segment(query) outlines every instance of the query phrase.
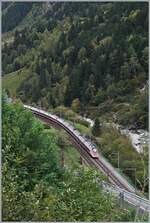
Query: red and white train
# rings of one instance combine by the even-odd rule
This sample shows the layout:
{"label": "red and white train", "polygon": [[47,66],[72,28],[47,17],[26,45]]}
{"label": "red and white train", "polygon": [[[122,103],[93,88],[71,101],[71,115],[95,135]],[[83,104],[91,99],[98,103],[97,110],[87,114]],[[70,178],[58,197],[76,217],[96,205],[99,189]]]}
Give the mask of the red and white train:
{"label": "red and white train", "polygon": [[66,122],[62,119],[55,115],[49,113],[42,110],[28,105],[24,105],[24,107],[32,111],[34,114],[45,122],[51,123],[57,127],[60,127],[64,129],[76,142],[84,148],[84,150],[88,152],[91,157],[95,159],[99,157],[97,150],[95,145],[90,142],[90,141],[86,139],[71,125]]}

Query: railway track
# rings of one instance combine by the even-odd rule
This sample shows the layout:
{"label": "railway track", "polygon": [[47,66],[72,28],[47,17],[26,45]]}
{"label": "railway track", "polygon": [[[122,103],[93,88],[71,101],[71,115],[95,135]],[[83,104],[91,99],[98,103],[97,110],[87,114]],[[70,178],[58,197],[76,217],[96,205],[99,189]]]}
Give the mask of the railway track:
{"label": "railway track", "polygon": [[[105,159],[102,155],[99,154],[98,158],[95,159],[90,156],[87,146],[80,139],[76,133],[75,134],[72,128],[72,132],[67,123],[63,120],[42,110],[28,106],[24,105],[24,107],[31,110],[34,114],[37,117],[41,120],[48,125],[52,125],[57,128],[61,128],[65,130],[70,137],[71,140],[76,147],[83,158],[90,166],[95,167],[106,175],[111,183],[112,183],[113,189],[114,191],[114,187],[119,188],[124,191],[124,195],[126,196],[127,203],[128,202],[132,204],[138,203],[134,201],[136,200],[137,202],[137,196],[138,198],[138,202],[140,199],[140,205],[143,211],[144,210],[149,210],[149,201],[143,198],[136,195],[135,192],[135,188],[129,184],[127,180],[122,177]],[[115,190],[119,191],[118,189]]]}

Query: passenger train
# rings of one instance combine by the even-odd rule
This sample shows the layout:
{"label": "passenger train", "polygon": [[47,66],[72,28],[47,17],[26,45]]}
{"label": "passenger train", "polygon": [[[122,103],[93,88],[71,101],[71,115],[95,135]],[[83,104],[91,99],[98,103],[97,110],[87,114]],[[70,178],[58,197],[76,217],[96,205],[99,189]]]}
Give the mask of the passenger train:
{"label": "passenger train", "polygon": [[61,120],[58,116],[54,115],[53,115],[40,109],[38,109],[34,107],[28,105],[24,105],[24,108],[26,108],[30,110],[36,115],[40,118],[40,117],[43,118],[47,119],[52,122],[58,126],[63,128],[63,129],[67,131],[68,134],[72,136],[77,142],[78,144],[82,146],[82,148],[88,152],[91,157],[95,159],[98,158],[98,153],[95,145],[90,142],[90,141],[86,139],[72,126],[66,122],[61,118]]}

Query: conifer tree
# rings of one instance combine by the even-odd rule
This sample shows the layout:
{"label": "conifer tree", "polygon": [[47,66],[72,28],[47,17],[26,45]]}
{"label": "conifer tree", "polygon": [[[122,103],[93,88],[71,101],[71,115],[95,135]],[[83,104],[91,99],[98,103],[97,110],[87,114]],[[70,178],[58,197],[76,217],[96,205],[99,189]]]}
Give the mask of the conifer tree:
{"label": "conifer tree", "polygon": [[100,133],[100,123],[98,118],[96,118],[92,129],[92,133],[94,136],[98,136]]}

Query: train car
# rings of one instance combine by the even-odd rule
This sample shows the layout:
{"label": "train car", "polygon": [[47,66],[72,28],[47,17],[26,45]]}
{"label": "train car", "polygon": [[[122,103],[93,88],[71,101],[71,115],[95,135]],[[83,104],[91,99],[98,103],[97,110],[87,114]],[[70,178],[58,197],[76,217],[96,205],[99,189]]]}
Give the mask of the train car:
{"label": "train car", "polygon": [[88,150],[88,152],[92,158],[98,158],[99,156],[98,151],[97,153],[96,145],[92,144],[89,140],[89,138],[88,140],[85,136],[81,137],[84,139],[82,141]]}
{"label": "train car", "polygon": [[98,154],[96,147],[94,145],[90,146],[92,147],[90,150],[90,155],[94,158],[98,158],[99,157]]}
{"label": "train car", "polygon": [[[73,128],[70,124],[68,127],[68,123],[65,123],[65,121],[59,118],[55,115],[48,114],[48,113],[40,109],[35,108],[31,106],[25,105],[24,106],[24,107],[31,110],[34,114],[38,114],[39,112],[39,116],[41,114],[42,116],[46,118],[51,117],[51,119],[55,120],[57,124],[61,126],[69,133],[70,130],[70,132],[73,137],[74,134],[78,141],[81,141],[84,146],[86,150],[90,155],[93,158],[98,158],[98,153],[96,148],[94,144],[90,144],[92,143],[86,138],[82,136],[81,135],[77,130],[78,129]],[[69,131],[67,131],[68,129]]]}

